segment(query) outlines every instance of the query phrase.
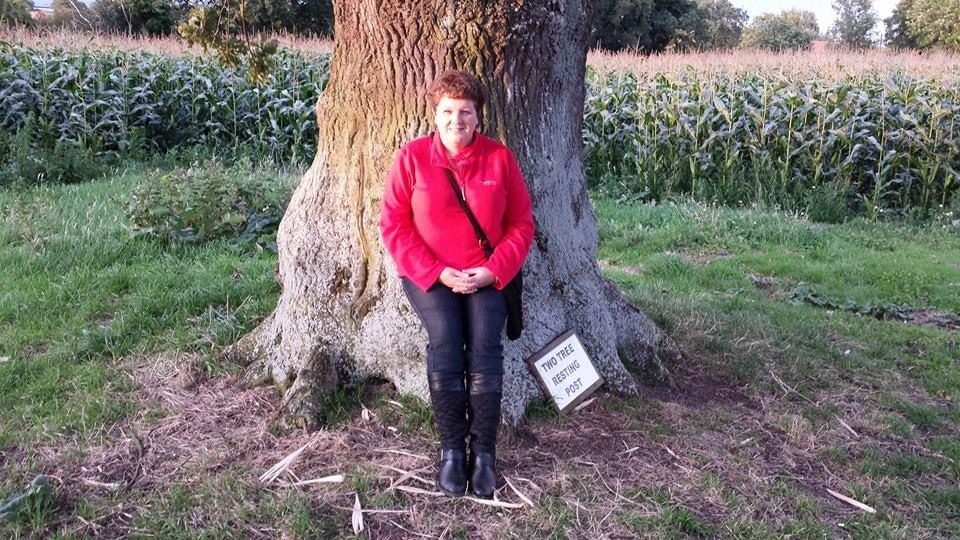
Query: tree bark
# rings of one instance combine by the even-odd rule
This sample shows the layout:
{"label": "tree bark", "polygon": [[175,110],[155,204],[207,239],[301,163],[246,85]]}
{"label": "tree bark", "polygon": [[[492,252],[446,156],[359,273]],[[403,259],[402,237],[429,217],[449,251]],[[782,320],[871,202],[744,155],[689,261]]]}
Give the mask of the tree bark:
{"label": "tree bark", "polygon": [[597,226],[585,187],[581,131],[586,53],[593,0],[489,1],[340,1],[334,1],[336,28],[330,80],[317,105],[319,140],[315,159],[292,197],[278,233],[279,264],[276,276],[283,289],[275,312],[224,354],[247,365],[247,383],[275,383],[284,395],[283,419],[287,425],[315,426],[324,392],[371,376],[391,380],[399,391],[427,398],[424,350],[426,335],[404,296],[394,266],[379,238],[378,219],[384,179],[397,150],[407,141],[433,130],[424,92],[430,80],[448,68],[464,69],[478,75],[488,90],[489,102],[482,112],[481,131],[506,143],[516,153],[533,200],[537,234],[525,267],[526,328],[520,341],[505,342],[504,422],[517,425],[528,403],[542,395],[524,360],[568,328],[575,328],[611,389],[628,394],[637,392],[635,379],[624,367],[626,361],[658,379],[670,378],[661,359],[677,354],[675,345],[646,316],[627,302],[617,288],[601,276],[596,258]]}

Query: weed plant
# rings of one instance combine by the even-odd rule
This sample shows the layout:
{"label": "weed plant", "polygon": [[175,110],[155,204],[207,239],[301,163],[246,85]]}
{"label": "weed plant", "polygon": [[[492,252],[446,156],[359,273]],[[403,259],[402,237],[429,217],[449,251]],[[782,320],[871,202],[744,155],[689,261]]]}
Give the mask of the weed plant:
{"label": "weed plant", "polygon": [[242,242],[252,241],[276,251],[276,231],[292,192],[292,184],[278,182],[275,173],[253,167],[249,160],[242,160],[228,167],[216,161],[209,161],[189,167],[175,169],[171,172],[151,174],[146,181],[136,186],[124,205],[130,224],[131,236],[151,236],[172,242],[200,242],[222,237],[238,237]]}
{"label": "weed plant", "polygon": [[0,171],[0,187],[21,183],[31,184],[48,182],[71,183],[91,180],[100,177],[106,169],[105,164],[89,150],[76,143],[64,140],[53,140],[46,144],[35,140],[35,119],[31,114],[17,132],[0,131]]}

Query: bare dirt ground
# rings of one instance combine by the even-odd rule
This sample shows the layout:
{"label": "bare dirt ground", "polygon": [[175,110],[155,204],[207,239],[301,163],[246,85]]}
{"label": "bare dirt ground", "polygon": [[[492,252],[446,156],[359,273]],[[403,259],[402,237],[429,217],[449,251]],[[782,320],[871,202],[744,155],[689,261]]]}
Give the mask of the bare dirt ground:
{"label": "bare dirt ground", "polygon": [[[806,516],[827,523],[834,534],[842,534],[844,523],[863,512],[828,495],[827,488],[842,492],[849,481],[870,482],[849,466],[867,443],[881,449],[902,443],[871,427],[877,419],[860,417],[856,401],[870,390],[851,385],[848,393],[820,397],[840,412],[818,429],[800,413],[800,407],[819,406],[775,376],[779,391],[753,398],[733,381],[691,363],[675,372],[680,388],[645,388],[638,398],[613,397],[601,391],[590,405],[570,416],[542,415],[516,431],[502,432],[498,466],[502,477],[496,500],[514,507],[489,507],[472,500],[433,496],[435,441],[428,429],[406,434],[393,423],[411,410],[390,396],[386,384],[372,389],[359,412],[343,426],[314,433],[272,434],[269,426],[280,402],[273,388],[240,389],[233,378],[200,379],[190,355],[129,359],[123,370],[139,384],[140,414],[105,431],[101,446],[91,448],[63,447],[40,449],[39,469],[57,480],[59,522],[53,527],[61,533],[107,537],[150,534],[137,526],[137,516],[149,509],[151,496],[177,485],[195,488],[226,470],[241,470],[244,484],[273,494],[296,489],[310,497],[318,513],[336,522],[342,535],[352,534],[351,515],[356,498],[362,502],[364,529],[376,538],[541,536],[625,538],[645,535],[644,520],[657,520],[666,508],[681,509],[697,518],[684,532],[724,536],[730,521],[761,522],[769,531]],[[276,522],[237,522],[235,534],[262,538],[290,537]],[[275,481],[262,483],[259,476],[305,444],[307,448]],[[292,482],[344,474],[344,482],[294,486]],[[80,501],[95,501],[95,517],[79,518]],[[890,506],[879,510],[908,518],[916,509]],[[838,462],[822,457],[827,448],[844,450],[846,457]],[[198,508],[191,525],[202,528],[210,513]],[[380,409],[371,405],[380,393]]]}

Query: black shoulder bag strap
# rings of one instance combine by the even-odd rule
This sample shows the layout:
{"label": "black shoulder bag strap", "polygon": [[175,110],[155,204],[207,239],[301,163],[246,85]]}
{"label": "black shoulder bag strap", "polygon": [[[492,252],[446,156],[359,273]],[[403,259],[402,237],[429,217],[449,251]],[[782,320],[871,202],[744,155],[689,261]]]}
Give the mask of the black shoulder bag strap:
{"label": "black shoulder bag strap", "polygon": [[[507,312],[506,325],[506,332],[508,339],[515,340],[520,337],[523,329],[522,285],[522,272],[518,272],[514,279],[507,283],[502,290],[506,305]],[[462,193],[458,187],[457,183],[449,169],[443,168],[448,180],[462,209],[468,218],[473,228],[481,246],[484,250],[488,258],[492,256],[493,250],[487,237],[479,223],[467,204]]]}
{"label": "black shoulder bag strap", "polygon": [[448,180],[462,209],[468,218],[473,228],[481,246],[488,257],[492,256],[493,250],[485,233],[467,204],[450,170],[446,168],[443,168]]}

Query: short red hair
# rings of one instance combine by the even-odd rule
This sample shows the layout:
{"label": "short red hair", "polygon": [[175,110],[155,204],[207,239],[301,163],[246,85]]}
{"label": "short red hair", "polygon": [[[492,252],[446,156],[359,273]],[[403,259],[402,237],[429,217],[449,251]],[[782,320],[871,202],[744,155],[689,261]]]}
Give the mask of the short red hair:
{"label": "short red hair", "polygon": [[486,99],[485,92],[481,83],[474,75],[461,70],[448,70],[441,74],[431,82],[427,89],[427,98],[431,109],[435,109],[442,98],[446,97],[456,99],[468,99],[472,100],[478,113],[482,110]]}

